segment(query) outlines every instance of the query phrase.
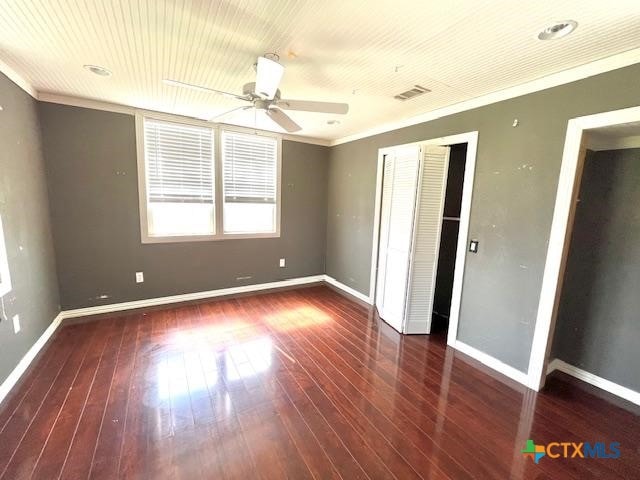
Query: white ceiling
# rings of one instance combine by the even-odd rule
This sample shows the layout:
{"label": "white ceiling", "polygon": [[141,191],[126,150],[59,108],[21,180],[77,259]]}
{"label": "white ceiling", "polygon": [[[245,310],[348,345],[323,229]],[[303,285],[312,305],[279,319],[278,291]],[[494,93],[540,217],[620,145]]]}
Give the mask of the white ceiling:
{"label": "white ceiling", "polygon": [[[3,0],[0,4],[0,59],[40,92],[54,93],[197,117],[207,118],[241,104],[225,97],[163,85],[164,77],[240,93],[243,84],[254,79],[253,63],[259,54],[277,51],[286,69],[281,89],[285,98],[346,102],[352,107],[346,117],[291,111],[291,116],[304,127],[300,134],[333,140],[517,85],[640,46],[640,1],[636,0],[526,0],[391,0],[224,0],[220,1],[176,0]],[[565,39],[542,42],[535,37],[544,26],[561,19],[578,20],[579,28]],[[392,97],[416,84],[429,88],[432,92],[403,103]],[[103,79],[83,69],[83,64],[98,64],[113,70],[113,77]],[[225,122],[254,126],[254,115],[248,112],[245,117],[226,117]],[[259,118],[256,127],[278,130],[268,120]],[[341,125],[328,126],[327,119],[339,118]]]}

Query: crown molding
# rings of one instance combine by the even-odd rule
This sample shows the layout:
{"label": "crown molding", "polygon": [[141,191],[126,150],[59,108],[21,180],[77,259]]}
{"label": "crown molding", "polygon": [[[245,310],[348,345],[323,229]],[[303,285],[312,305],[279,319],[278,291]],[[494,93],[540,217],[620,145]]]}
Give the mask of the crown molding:
{"label": "crown molding", "polygon": [[[157,111],[137,108],[130,106],[91,99],[57,94],[45,92],[39,92],[37,98],[39,101],[104,111],[133,115],[137,113],[162,114],[185,118],[195,118],[168,112]],[[297,142],[325,146],[329,146],[330,142],[329,140],[299,135],[283,134],[277,132],[283,139]]]}
{"label": "crown molding", "polygon": [[354,134],[330,141],[330,145],[335,146],[429,121],[506,100],[584,79],[593,76],[635,64],[640,62],[640,47],[615,55],[601,59],[566,70],[545,76],[535,80],[451,105],[398,121],[388,123]]}
{"label": "crown molding", "polygon": [[[332,140],[288,134],[282,134],[283,139],[299,142],[325,146],[335,146],[376,135],[434,120],[440,118],[517,97],[573,82],[635,64],[640,63],[640,47],[585,64],[512,87],[444,107],[401,120],[387,123],[350,135]],[[0,59],[0,71],[35,99],[46,102],[127,114],[133,114],[137,111],[144,111],[131,106],[46,92],[39,92],[22,76]]]}
{"label": "crown molding", "polygon": [[0,72],[9,78],[9,79],[36,100],[38,97],[38,93],[33,87],[28,80],[21,75],[15,70],[3,61],[0,58]]}

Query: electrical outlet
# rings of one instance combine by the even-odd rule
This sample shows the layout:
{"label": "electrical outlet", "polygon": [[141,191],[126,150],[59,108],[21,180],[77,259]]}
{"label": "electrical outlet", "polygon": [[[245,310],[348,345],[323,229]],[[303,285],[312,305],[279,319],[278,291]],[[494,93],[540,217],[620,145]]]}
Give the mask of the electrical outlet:
{"label": "electrical outlet", "polygon": [[14,333],[17,334],[21,330],[19,314],[18,316],[17,314],[13,316],[13,323]]}
{"label": "electrical outlet", "polygon": [[143,283],[144,281],[144,273],[142,272],[136,272],[135,276],[136,280],[136,283]]}
{"label": "electrical outlet", "polygon": [[284,268],[286,266],[286,262],[285,258],[281,258],[279,261],[279,266],[280,268]]}

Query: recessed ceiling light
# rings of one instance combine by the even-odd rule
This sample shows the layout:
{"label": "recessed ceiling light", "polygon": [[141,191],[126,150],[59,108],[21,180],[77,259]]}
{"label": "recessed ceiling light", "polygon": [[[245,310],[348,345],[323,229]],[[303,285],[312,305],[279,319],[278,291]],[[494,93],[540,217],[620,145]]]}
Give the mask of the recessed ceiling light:
{"label": "recessed ceiling light", "polygon": [[333,119],[332,120],[328,120],[327,123],[329,125],[339,125],[341,122],[339,120]]}
{"label": "recessed ceiling light", "polygon": [[108,77],[112,75],[112,72],[106,68],[101,66],[95,65],[84,65],[84,68],[93,73],[100,76],[104,77]]}
{"label": "recessed ceiling light", "polygon": [[559,21],[547,27],[538,34],[538,40],[549,40],[562,38],[570,34],[577,28],[578,24],[575,20],[564,20],[563,21]]}

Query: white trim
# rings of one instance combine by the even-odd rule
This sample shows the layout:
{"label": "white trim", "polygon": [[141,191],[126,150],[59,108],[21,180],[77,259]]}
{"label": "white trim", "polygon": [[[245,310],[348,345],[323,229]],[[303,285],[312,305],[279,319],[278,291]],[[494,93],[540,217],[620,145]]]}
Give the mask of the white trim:
{"label": "white trim", "polygon": [[[220,240],[258,238],[279,238],[281,234],[282,178],[282,135],[279,133],[271,132],[244,127],[226,124],[218,124],[216,131],[216,144],[217,166],[216,175],[218,179],[216,191],[216,205],[219,206],[219,212],[216,212],[219,223],[216,231],[219,234]],[[224,170],[222,148],[222,136],[224,131],[233,132],[265,137],[273,138],[277,141],[276,152],[276,211],[275,232],[248,233],[225,233],[223,221],[224,193]]]}
{"label": "white trim", "polygon": [[0,403],[1,403],[28,368],[31,363],[60,325],[64,317],[63,311],[56,316],[52,322],[34,344],[22,358],[14,369],[0,386]]}
{"label": "white trim", "polygon": [[578,179],[576,178],[579,167],[579,156],[583,132],[592,129],[640,121],[640,106],[580,117],[569,120],[568,124],[552,222],[537,314],[528,371],[530,382],[539,388],[545,383],[545,364],[547,360],[558,303],[560,297],[562,269],[568,252],[567,243],[567,232],[570,227],[570,218],[572,210],[575,187]]}
{"label": "white trim", "polygon": [[238,294],[254,292],[271,289],[315,283],[324,282],[324,275],[315,275],[258,284],[254,284],[227,288],[161,297],[111,304],[62,311],[63,318],[73,318],[142,308],[172,304]]}
{"label": "white trim", "polygon": [[121,104],[107,102],[86,98],[63,95],[47,92],[38,92],[37,98],[39,101],[64,105],[91,109],[96,110],[133,115],[138,112],[157,113],[162,113],[149,110],[139,109],[135,107]]}
{"label": "white trim", "polygon": [[594,386],[633,403],[640,406],[640,393],[628,388],[610,381],[581,369],[556,358],[549,365],[547,372],[547,376],[555,370],[558,370],[564,373],[579,379]]}
{"label": "white trim", "polygon": [[[45,92],[39,92],[36,98],[40,101],[64,105],[125,114],[132,115],[140,113],[146,116],[155,116],[176,121],[181,121],[189,120],[210,126],[220,125],[231,126],[227,124],[213,122],[203,119],[176,114],[169,112],[163,112],[145,109],[119,104],[84,98],[56,94]],[[323,146],[330,146],[330,141],[325,139],[292,134],[282,134],[278,132],[272,132],[264,130],[259,130],[248,127],[240,127],[253,131],[279,135],[286,140]]]}
{"label": "white trim", "polygon": [[640,62],[640,47],[615,55],[601,59],[576,67],[558,72],[532,81],[467,100],[402,120],[388,123],[331,141],[329,145],[334,146],[425,122],[506,100],[573,82],[603,73],[635,64]]}
{"label": "white trim", "polygon": [[0,60],[0,72],[4,74],[8,78],[19,87],[35,99],[38,99],[38,93],[33,87],[28,80],[7,64],[4,61]]}
{"label": "white trim", "polygon": [[[34,344],[23,357],[18,364],[0,386],[0,404],[16,384],[40,351],[65,319],[122,311],[154,306],[158,306],[235,294],[255,292],[263,290],[316,283],[326,281],[325,275],[315,275],[259,284],[236,287],[156,298],[106,305],[61,311]],[[342,285],[336,282],[337,286]]]}
{"label": "white trim", "polygon": [[331,141],[327,139],[320,138],[307,136],[299,136],[294,134],[284,133],[281,135],[283,140],[293,141],[295,142],[304,143],[327,147],[331,146]]}
{"label": "white trim", "polygon": [[462,287],[464,275],[464,267],[466,259],[471,208],[474,182],[478,140],[479,136],[478,131],[467,132],[398,146],[380,148],[378,154],[375,203],[374,208],[374,226],[372,240],[372,249],[370,279],[369,303],[375,305],[375,298],[376,278],[378,258],[378,240],[380,224],[380,213],[382,194],[382,177],[384,156],[395,148],[416,145],[442,145],[447,146],[464,143],[467,145],[463,191],[457,247],[453,289],[447,341],[448,345],[453,346],[456,341],[462,293]]}
{"label": "white trim", "polygon": [[328,275],[323,275],[323,280],[333,286],[358,299],[370,305],[373,305],[372,299],[366,295],[340,282],[334,278]]}
{"label": "white trim", "polygon": [[[452,345],[456,342],[458,327],[462,296],[462,290],[469,235],[470,218],[474,184],[478,141],[478,132],[475,131],[464,134],[466,138],[462,142],[458,141],[455,143],[462,143],[466,140],[467,146],[463,188],[459,226],[458,237],[453,286],[447,338],[447,344]],[[460,136],[452,136],[453,139]]]}
{"label": "white trim", "polygon": [[[281,237],[282,159],[282,134],[227,124],[216,124],[202,120],[152,112],[135,111],[135,127],[139,210],[141,241],[144,244],[171,243],[232,240],[237,239],[277,238]],[[146,118],[157,120],[205,128],[211,131],[213,147],[214,191],[214,233],[199,235],[178,235],[156,236],[149,235],[146,164],[144,138],[144,122]],[[223,208],[224,204],[223,183],[222,135],[225,131],[242,133],[276,139],[276,208],[275,231],[271,232],[243,233],[224,233],[223,220]]]}
{"label": "white trim", "polygon": [[[635,64],[640,62],[640,47],[615,55],[594,61],[549,75],[532,81],[424,113],[413,117],[395,122],[391,122],[354,134],[333,140],[287,134],[283,135],[283,139],[325,146],[334,146],[432,120],[509,99],[562,85]],[[8,77],[21,88],[38,100],[48,102],[120,113],[134,114],[137,108],[119,104],[46,92],[39,92],[23,77],[5,63],[0,60],[0,71]]]}
{"label": "white trim", "polygon": [[497,359],[458,340],[457,340],[453,346],[457,350],[471,357],[492,369],[526,386],[530,386],[528,383],[528,377],[526,373],[516,369]]}
{"label": "white trim", "polygon": [[369,304],[375,305],[375,299],[377,280],[378,260],[378,256],[380,229],[382,197],[384,166],[384,161],[387,149],[379,149],[378,154],[376,177],[376,188],[374,210],[374,220],[372,240],[372,246],[370,278],[369,299]]}

